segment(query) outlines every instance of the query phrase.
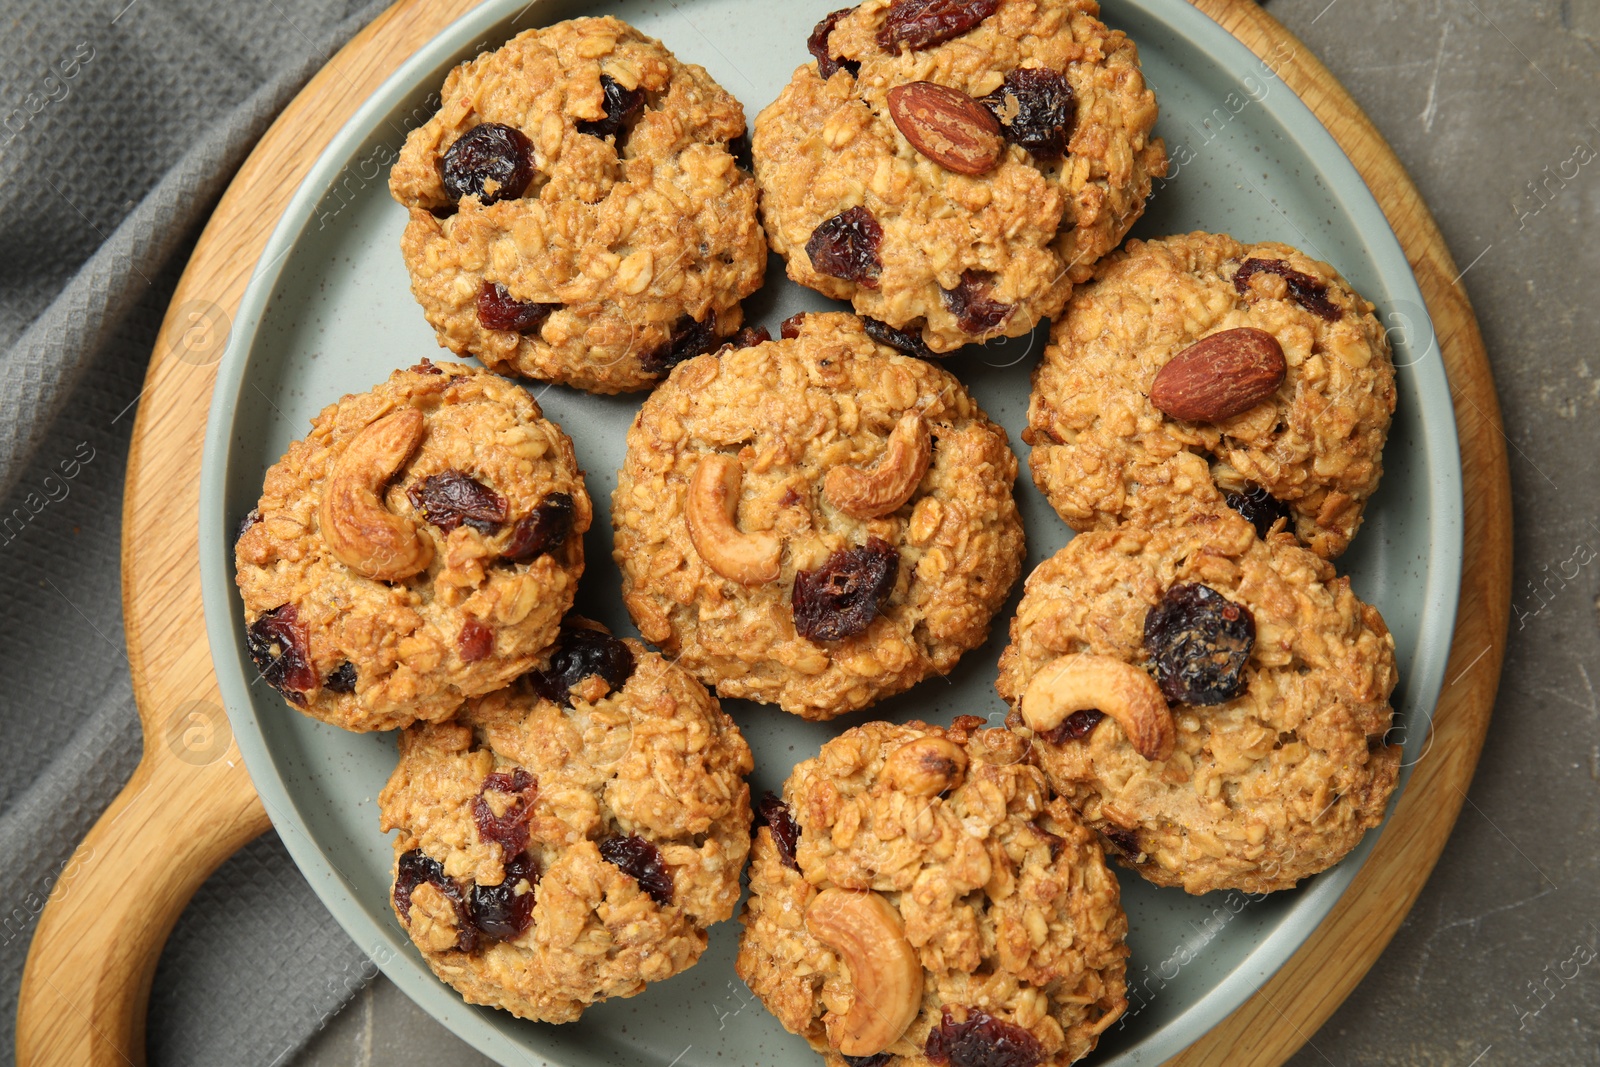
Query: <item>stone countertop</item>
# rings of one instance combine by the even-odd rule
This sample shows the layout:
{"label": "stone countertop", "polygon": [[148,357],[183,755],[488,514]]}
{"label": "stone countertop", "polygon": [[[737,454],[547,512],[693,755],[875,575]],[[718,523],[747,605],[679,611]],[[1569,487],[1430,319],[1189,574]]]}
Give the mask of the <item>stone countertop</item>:
{"label": "stone countertop", "polygon": [[[1496,711],[1467,801],[1436,870],[1392,943],[1351,997],[1289,1062],[1295,1067],[1335,1064],[1489,1067],[1600,1063],[1600,697],[1600,641],[1596,596],[1600,588],[1600,348],[1600,69],[1600,0],[1270,0],[1267,9],[1310,47],[1351,92],[1393,146],[1436,216],[1478,314],[1503,409],[1515,505],[1515,571],[1508,651]],[[302,1067],[488,1065],[381,978],[327,1027],[295,1062]]]}

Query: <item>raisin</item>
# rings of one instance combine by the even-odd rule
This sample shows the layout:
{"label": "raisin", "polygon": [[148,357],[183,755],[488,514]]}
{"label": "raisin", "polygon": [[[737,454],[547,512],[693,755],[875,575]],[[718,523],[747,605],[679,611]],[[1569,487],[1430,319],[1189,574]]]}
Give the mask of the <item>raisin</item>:
{"label": "raisin", "polygon": [[409,925],[412,893],[417,886],[425,882],[434,886],[453,905],[457,920],[457,950],[471,953],[477,946],[477,929],[460,887],[455,881],[445,875],[442,865],[419,850],[413,849],[403,854],[398,861],[396,879],[393,891],[394,904],[403,921]]}
{"label": "raisin", "polygon": [[1245,671],[1254,644],[1255,625],[1252,613],[1243,605],[1232,602],[1212,588],[1200,583],[1180,583],[1168,589],[1161,603],[1147,612],[1144,625],[1144,643],[1154,665],[1156,679],[1168,700],[1195,705],[1217,705],[1238,696],[1247,686]]}
{"label": "raisin", "polygon": [[[470,911],[475,926],[486,936],[502,941],[511,940],[522,934],[531,924],[535,895],[531,888],[539,882],[538,866],[531,856],[522,853],[505,862],[503,882],[492,886],[474,885],[470,898]],[[515,891],[522,881],[528,882],[528,890],[520,894]]]}
{"label": "raisin", "polygon": [[893,1055],[886,1052],[881,1052],[870,1056],[849,1056],[841,1053],[841,1057],[849,1067],[885,1067],[893,1061]]}
{"label": "raisin", "polygon": [[817,23],[807,42],[808,51],[817,59],[818,74],[824,81],[828,79],[841,68],[848,70],[853,77],[859,73],[861,62],[842,58],[834,58],[829,51],[827,45],[828,39],[836,24],[854,11],[853,7],[833,11]]}
{"label": "raisin", "polygon": [[941,290],[943,304],[957,319],[958,328],[968,335],[981,337],[994,331],[1008,320],[1014,310],[1013,305],[994,300],[990,295],[992,288],[992,277],[985,272],[966,270],[956,288],[951,290]]}
{"label": "raisin", "polygon": [[249,627],[247,633],[247,647],[253,661],[262,678],[291,702],[302,707],[306,706],[305,693],[319,686],[319,677],[311,665],[306,630],[299,621],[297,607],[292,604],[285,604],[261,614]]}
{"label": "raisin", "polygon": [[882,227],[868,209],[858,205],[822,222],[816,227],[806,245],[806,251],[813,267],[818,273],[857,283],[868,288],[877,288],[882,265],[879,250],[883,237]]}
{"label": "raisin", "polygon": [[235,540],[242,538],[247,531],[262,521],[263,516],[259,508],[253,508],[241,521],[236,530]]}
{"label": "raisin", "polygon": [[1041,738],[1050,744],[1061,744],[1071,740],[1080,740],[1088,736],[1104,717],[1103,713],[1094,709],[1088,709],[1071,713],[1057,726],[1040,734]]}
{"label": "raisin", "polygon": [[1138,841],[1136,830],[1129,828],[1124,828],[1111,824],[1100,828],[1102,835],[1113,844],[1124,857],[1130,860],[1137,861],[1144,853]]}
{"label": "raisin", "polygon": [[504,285],[487,281],[482,282],[476,301],[476,312],[479,323],[486,329],[530,334],[535,332],[553,311],[562,307],[559,303],[524,302],[513,299]]}
{"label": "raisin", "polygon": [[419,362],[408,369],[413,373],[421,373],[433,375],[442,375],[444,371],[429,359],[425,357]]}
{"label": "raisin", "polygon": [[346,661],[324,679],[323,686],[327,690],[338,693],[349,693],[354,691],[357,681],[357,669],[353,663]]}
{"label": "raisin", "polygon": [[1044,1047],[1031,1032],[1015,1024],[998,1019],[978,1009],[968,1009],[966,1021],[957,1023],[951,1008],[944,1007],[940,1024],[929,1032],[924,1051],[930,1061],[955,1067],[1036,1067],[1045,1057]]}
{"label": "raisin", "polygon": [[730,350],[754,347],[772,340],[771,336],[765,327],[756,327],[744,326],[723,344],[722,350]]}
{"label": "raisin", "polygon": [[465,664],[486,658],[493,651],[495,639],[495,630],[476,619],[468,618],[458,633],[457,646],[460,658]]}
{"label": "raisin", "polygon": [[661,345],[640,357],[641,367],[649,374],[664,374],[679,363],[714,350],[720,345],[715,333],[715,314],[708,310],[704,321],[697,321],[685,313],[671,328],[668,339]]}
{"label": "raisin", "polygon": [[524,676],[538,695],[558,705],[571,707],[571,688],[590,676],[600,675],[613,691],[623,687],[634,671],[635,661],[633,653],[623,641],[601,631],[576,627],[564,627],[546,668]]}
{"label": "raisin", "polygon": [[1001,87],[979,100],[1000,121],[1003,137],[1042,160],[1057,159],[1064,155],[1075,125],[1076,111],[1073,89],[1063,74],[1043,68],[1013,69],[1006,75]]}
{"label": "raisin", "polygon": [[797,572],[792,590],[792,608],[797,632],[811,641],[836,641],[864,632],[879,613],[880,603],[893,590],[898,570],[898,550],[880,538],[873,536],[862,546],[836,550],[817,570]]}
{"label": "raisin", "polygon": [[1276,274],[1284,279],[1291,297],[1306,310],[1328,321],[1339,319],[1340,309],[1327,296],[1327,285],[1308,275],[1290,268],[1285,261],[1256,259],[1252,258],[1241,264],[1233,278],[1234,287],[1242,295],[1250,292],[1249,279],[1257,273]]}
{"label": "raisin", "polygon": [[572,531],[574,512],[574,499],[567,493],[557,492],[549,495],[528,515],[517,522],[502,554],[502,558],[515,562],[528,561],[550,552],[564,544]]}
{"label": "raisin", "polygon": [[428,521],[448,534],[464,523],[483,534],[493,534],[507,518],[507,504],[502,496],[463,472],[452,469],[428,477],[420,484],[407,489],[407,496],[414,508],[422,512]]}
{"label": "raisin", "polygon": [[581,120],[576,123],[577,132],[603,139],[609,136],[617,138],[616,144],[620,148],[628,133],[643,113],[646,102],[646,95],[643,88],[627,89],[609,75],[601,72],[600,81],[603,93],[605,117],[595,121]]}
{"label": "raisin", "polygon": [[[537,781],[525,769],[517,768],[508,773],[501,771],[492,772],[485,779],[479,794],[472,802],[473,816],[481,841],[500,845],[503,856],[513,856],[523,851],[527,844],[529,835],[528,824],[533,816],[533,805],[537,792]],[[488,791],[512,795],[517,799],[498,817],[485,798]]]}
{"label": "raisin", "polygon": [[796,857],[796,850],[800,835],[800,830],[785,802],[770,791],[764,794],[758,804],[756,814],[756,825],[768,826],[781,861],[784,865],[796,871],[800,870]]}
{"label": "raisin", "polygon": [[884,23],[877,33],[877,43],[891,53],[903,44],[912,50],[921,50],[969,32],[995,12],[999,6],[999,0],[896,0],[889,7]]}
{"label": "raisin", "polygon": [[798,337],[806,315],[806,312],[798,312],[785,319],[780,325],[780,336],[784,339],[792,339]]}
{"label": "raisin", "polygon": [[484,205],[522,196],[534,174],[531,143],[520,131],[510,126],[490,122],[473,127],[455,141],[439,163],[445,194],[454,203],[468,196],[477,196]]}
{"label": "raisin", "polygon": [[1226,492],[1225,499],[1227,505],[1253,524],[1259,536],[1265,538],[1279,519],[1289,519],[1290,511],[1287,505],[1273,497],[1262,487],[1254,483],[1246,483],[1245,489],[1240,493]]}
{"label": "raisin", "polygon": [[666,869],[659,849],[652,843],[637,835],[608,837],[599,843],[601,857],[635,879],[639,885],[658,905],[667,906],[673,901],[674,884],[670,871]]}
{"label": "raisin", "polygon": [[880,320],[867,316],[861,316],[863,329],[871,338],[879,343],[895,349],[905,354],[924,359],[933,359],[938,358],[921,338],[920,334],[897,329]]}

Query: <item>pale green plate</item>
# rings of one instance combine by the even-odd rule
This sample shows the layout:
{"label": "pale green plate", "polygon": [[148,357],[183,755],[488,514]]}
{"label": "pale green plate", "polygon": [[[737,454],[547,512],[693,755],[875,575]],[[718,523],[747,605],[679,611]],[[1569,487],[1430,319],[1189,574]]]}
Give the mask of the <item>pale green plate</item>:
{"label": "pale green plate", "polygon": [[[445,358],[411,296],[398,248],[406,214],[386,195],[386,167],[451,65],[528,27],[582,14],[615,13],[709,72],[755,116],[803,61],[809,29],[839,0],[639,0],[610,4],[491,0],[456,23],[405,63],[336,136],[286,210],[246,292],[218,375],[204,455],[200,542],[208,633],[234,734],[273,822],[314,889],[358,944],[420,1005],[475,1047],[506,1064],[806,1065],[819,1062],[803,1041],[784,1032],[732,973],[738,923],[722,923],[698,966],[631,999],[601,1004],[568,1026],[539,1025],[465,1004],[422,964],[387,907],[391,844],[377,829],[376,796],[395,762],[393,736],[348,734],[310,721],[260,684],[246,652],[232,568],[231,533],[259,495],[263,473],[328,401],[369,387],[423,357]],[[1402,685],[1395,698],[1407,731],[1407,764],[1420,757],[1444,668],[1461,574],[1461,471],[1447,383],[1423,303],[1401,249],[1377,205],[1333,139],[1263,61],[1183,0],[1110,0],[1106,20],[1138,41],[1176,173],[1159,186],[1137,236],[1206,229],[1293,244],[1333,264],[1378,306],[1400,364],[1398,409],[1385,458],[1385,480],[1352,551],[1340,561],[1359,595],[1380,607],[1396,639]],[[1130,920],[1132,1008],[1091,1059],[1099,1064],[1157,1064],[1189,1044],[1242,1003],[1288,958],[1332,907],[1372,845],[1374,833],[1347,860],[1297,889],[1255,903],[1235,893],[1192,898],[1119,871]],[[610,557],[609,501],[627,427],[642,397],[606,398],[535,385],[544,410],[572,435],[597,508],[579,607],[620,632],[632,633]],[[960,712],[1001,720],[1004,710],[992,687],[1013,598],[986,646],[969,654],[946,680],[931,680],[867,714],[945,722]],[[1031,337],[966,351],[947,361],[1021,450],[1030,369],[1043,343],[1044,327]],[[777,788],[792,765],[860,716],[811,725],[770,709],[728,701],[757,757],[752,792]],[[748,319],[771,329],[792,312],[830,305],[789,282],[774,259],[766,288],[746,303]],[[1024,475],[1018,488],[1033,566],[1063,545],[1070,534]]]}

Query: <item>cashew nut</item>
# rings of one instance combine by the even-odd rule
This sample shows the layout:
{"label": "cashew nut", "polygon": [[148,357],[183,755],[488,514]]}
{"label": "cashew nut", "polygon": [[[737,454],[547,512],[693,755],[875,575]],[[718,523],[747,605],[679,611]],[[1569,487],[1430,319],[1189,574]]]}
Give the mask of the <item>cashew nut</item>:
{"label": "cashew nut", "polygon": [[322,537],[335,557],[360,574],[383,581],[401,580],[425,569],[433,559],[433,543],[413,523],[387,510],[381,497],[384,487],[416,448],[425,432],[423,412],[408,407],[380,418],[357,433],[334,464],[320,504],[319,520]]}
{"label": "cashew nut", "polygon": [[1037,733],[1054,729],[1072,712],[1095,709],[1116,720],[1136,752],[1148,760],[1157,761],[1171,757],[1175,741],[1175,730],[1169,707],[1157,683],[1146,671],[1114,657],[1084,653],[1059,656],[1033,676],[1023,695],[1020,710],[1024,722]]}
{"label": "cashew nut", "polygon": [[968,762],[967,754],[961,747],[943,737],[925,736],[902,745],[891,752],[885,762],[881,777],[897,790],[915,796],[935,796],[961,785]]}
{"label": "cashew nut", "polygon": [[931,458],[931,434],[920,412],[910,412],[901,417],[889,436],[885,452],[869,471],[843,465],[830,470],[824,482],[823,490],[828,499],[841,511],[857,519],[876,519],[892,513],[908,500],[925,474]]}
{"label": "cashew nut", "polygon": [[686,518],[691,541],[696,551],[710,568],[723,578],[745,585],[757,585],[777,579],[782,548],[778,538],[770,532],[744,533],[737,528],[736,519],[743,469],[737,457],[714,453],[701,459],[690,480],[686,505]]}
{"label": "cashew nut", "polygon": [[829,1029],[829,1041],[845,1056],[873,1056],[885,1049],[902,1035],[920,1012],[924,974],[919,958],[906,938],[897,909],[876,892],[830,888],[820,892],[807,908],[805,919],[807,931],[839,955],[849,968],[854,993],[850,1010]]}

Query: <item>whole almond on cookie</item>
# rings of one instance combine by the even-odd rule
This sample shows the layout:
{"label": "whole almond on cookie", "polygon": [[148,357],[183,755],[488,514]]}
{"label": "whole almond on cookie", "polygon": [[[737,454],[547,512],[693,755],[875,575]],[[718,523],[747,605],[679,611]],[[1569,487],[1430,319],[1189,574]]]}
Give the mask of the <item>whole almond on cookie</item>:
{"label": "whole almond on cookie", "polygon": [[886,94],[890,114],[897,128],[920,153],[949,170],[972,176],[983,174],[995,166],[1004,147],[998,122],[986,108],[959,90],[927,81],[919,81],[895,87]]}
{"label": "whole almond on cookie", "polygon": [[1201,422],[1219,422],[1250,409],[1274,394],[1286,375],[1286,364],[1280,343],[1270,334],[1258,329],[1245,327],[1223,331],[1202,339],[1173,358],[1157,374],[1148,395],[1155,408],[1176,419]]}

